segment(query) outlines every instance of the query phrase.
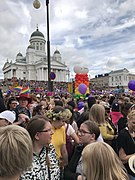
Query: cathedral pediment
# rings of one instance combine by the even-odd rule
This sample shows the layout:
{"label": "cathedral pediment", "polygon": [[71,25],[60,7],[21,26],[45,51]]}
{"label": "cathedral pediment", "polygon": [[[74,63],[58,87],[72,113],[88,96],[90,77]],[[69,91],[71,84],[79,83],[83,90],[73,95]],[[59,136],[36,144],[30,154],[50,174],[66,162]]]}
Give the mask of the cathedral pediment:
{"label": "cathedral pediment", "polygon": [[65,64],[56,60],[54,60],[54,62],[53,60],[51,64],[54,66],[65,67],[67,67]]}
{"label": "cathedral pediment", "polygon": [[11,66],[11,63],[7,62],[6,62],[3,67],[3,70]]}

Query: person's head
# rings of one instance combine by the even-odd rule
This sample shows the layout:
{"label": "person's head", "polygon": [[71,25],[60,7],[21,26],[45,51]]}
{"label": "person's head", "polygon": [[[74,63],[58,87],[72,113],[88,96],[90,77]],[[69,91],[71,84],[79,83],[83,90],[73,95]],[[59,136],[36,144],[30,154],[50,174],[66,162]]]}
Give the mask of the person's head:
{"label": "person's head", "polygon": [[92,104],[96,104],[96,100],[95,97],[89,96],[87,100],[88,105],[89,109],[94,105]]}
{"label": "person's head", "polygon": [[[69,124],[73,122],[72,113],[70,109],[66,108],[65,107],[64,114],[65,112],[65,117],[64,118],[66,123]],[[71,119],[72,117],[72,121]]]}
{"label": "person's head", "polygon": [[135,155],[132,155],[129,159],[128,161],[129,167],[134,174],[135,172]]}
{"label": "person's head", "polygon": [[105,122],[105,109],[103,105],[98,104],[94,104],[91,108],[89,114],[89,119],[92,121],[94,121],[98,124],[104,124]]}
{"label": "person's head", "polygon": [[86,145],[88,144],[96,141],[100,134],[100,131],[98,126],[95,122],[88,120],[84,122],[83,122],[80,127],[78,131],[78,135],[79,137],[80,143]]}
{"label": "person's head", "polygon": [[15,97],[10,97],[8,100],[7,105],[7,109],[10,110],[14,110],[15,109],[17,105],[17,101]]}
{"label": "person's head", "polygon": [[72,107],[73,111],[74,110],[76,105],[75,106],[75,102],[70,100],[70,101],[67,102],[67,105],[71,107]]}
{"label": "person's head", "polygon": [[27,131],[27,130],[19,126],[15,125],[8,125],[10,126],[2,127],[0,130],[0,179],[11,179],[15,177],[19,177],[17,178],[19,179],[20,174],[27,170],[32,164],[32,142],[28,132]]}
{"label": "person's head", "polygon": [[18,99],[20,107],[27,107],[28,103],[30,103],[32,99],[31,98],[29,95],[30,94],[20,94],[19,98]]}
{"label": "person's head", "polygon": [[55,101],[55,106],[62,106],[63,108],[63,104],[62,100],[55,100],[54,103]]}
{"label": "person's head", "polygon": [[13,123],[15,121],[16,117],[15,118],[15,113],[11,112],[13,111],[6,110],[0,113],[0,127],[5,126],[6,126]]}
{"label": "person's head", "polygon": [[132,103],[125,103],[127,104],[122,104],[121,107],[121,112],[124,117],[128,117],[127,116],[131,109],[133,105]]}
{"label": "person's head", "polygon": [[126,103],[130,103],[130,98],[128,97],[124,97],[124,101],[125,105]]}
{"label": "person's head", "polygon": [[118,102],[116,102],[112,104],[112,106],[111,110],[114,112],[119,112],[120,110],[120,106]]}
{"label": "person's head", "polygon": [[42,116],[36,116],[34,117],[33,117],[29,123],[28,122],[27,128],[26,128],[29,133],[32,140],[33,144],[36,143],[40,144],[40,146],[47,146],[51,143],[53,131],[52,133],[52,127],[49,121],[46,120],[48,119]]}
{"label": "person's head", "polygon": [[45,109],[44,105],[41,104],[37,105],[35,108],[34,106],[33,113],[32,115],[35,116],[36,114],[40,115],[44,115],[45,113]]}
{"label": "person's head", "polygon": [[115,180],[127,180],[128,178],[122,163],[119,159],[117,155],[114,151],[111,146],[105,143],[101,142],[95,142],[86,146],[83,151],[82,154],[83,170],[87,180]]}
{"label": "person's head", "polygon": [[129,129],[131,132],[135,132],[135,110],[132,110],[128,115],[127,117],[128,121],[128,125]]}
{"label": "person's head", "polygon": [[54,126],[56,128],[61,128],[65,123],[66,117],[66,113],[64,112],[65,108],[60,106],[55,106],[52,110],[48,110],[46,114],[48,115],[46,116],[50,119],[52,126]]}

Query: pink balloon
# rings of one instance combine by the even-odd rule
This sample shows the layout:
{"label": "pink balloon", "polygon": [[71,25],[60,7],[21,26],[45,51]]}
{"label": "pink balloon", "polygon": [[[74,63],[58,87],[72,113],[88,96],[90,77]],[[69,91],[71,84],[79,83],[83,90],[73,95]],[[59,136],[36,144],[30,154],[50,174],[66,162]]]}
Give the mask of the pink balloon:
{"label": "pink balloon", "polygon": [[83,74],[87,74],[89,72],[88,68],[83,67],[82,70],[81,74],[82,73]]}
{"label": "pink balloon", "polygon": [[81,73],[81,67],[79,66],[74,66],[74,72],[78,74]]}

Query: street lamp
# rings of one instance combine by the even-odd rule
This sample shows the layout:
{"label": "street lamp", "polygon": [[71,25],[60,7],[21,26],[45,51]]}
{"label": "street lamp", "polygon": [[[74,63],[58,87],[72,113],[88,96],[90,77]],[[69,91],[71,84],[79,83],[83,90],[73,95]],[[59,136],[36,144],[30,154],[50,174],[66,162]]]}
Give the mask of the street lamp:
{"label": "street lamp", "polygon": [[[46,0],[46,4],[47,16],[47,53],[48,67],[48,91],[52,91],[52,84],[50,75],[51,71],[51,67],[50,56],[50,46],[49,31],[49,0]],[[40,4],[39,0],[34,0],[33,4],[34,8],[38,9],[39,7],[40,9]]]}

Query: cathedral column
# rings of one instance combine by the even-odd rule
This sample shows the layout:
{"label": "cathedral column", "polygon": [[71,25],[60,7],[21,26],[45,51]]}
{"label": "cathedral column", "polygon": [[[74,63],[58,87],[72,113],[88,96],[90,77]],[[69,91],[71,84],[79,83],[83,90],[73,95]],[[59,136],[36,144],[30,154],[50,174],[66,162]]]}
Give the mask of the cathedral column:
{"label": "cathedral column", "polygon": [[47,76],[48,75],[46,67],[44,71],[45,81],[49,80],[48,79]]}
{"label": "cathedral column", "polygon": [[11,76],[9,77],[13,77],[13,69],[11,69]]}
{"label": "cathedral column", "polygon": [[41,74],[42,76],[41,72],[41,68],[39,68],[39,80],[41,80]]}
{"label": "cathedral column", "polygon": [[41,79],[43,82],[44,78],[44,68],[42,66],[41,73]]}

